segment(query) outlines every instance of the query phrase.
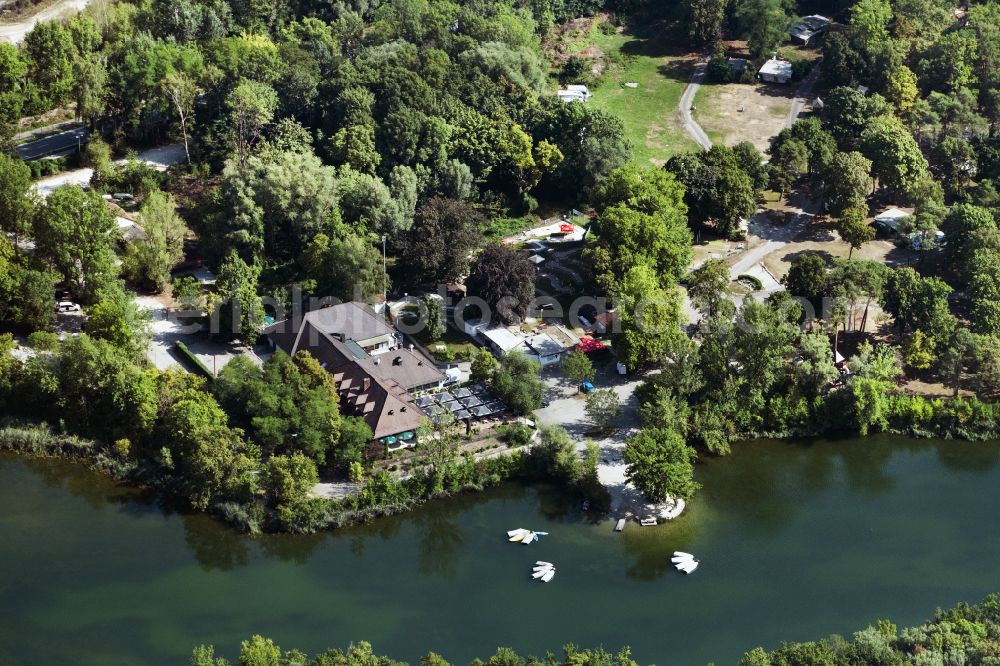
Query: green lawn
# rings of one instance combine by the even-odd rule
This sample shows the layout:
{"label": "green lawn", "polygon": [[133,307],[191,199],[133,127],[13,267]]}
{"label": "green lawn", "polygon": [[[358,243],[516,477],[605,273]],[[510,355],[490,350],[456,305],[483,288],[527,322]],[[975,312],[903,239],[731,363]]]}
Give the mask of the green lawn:
{"label": "green lawn", "polygon": [[[670,39],[671,31],[661,23],[641,29],[628,27],[624,32],[607,35],[595,26],[587,37],[575,40],[568,45],[567,52],[578,53],[589,47],[595,47],[603,52],[606,69],[587,104],[617,116],[624,122],[627,135],[632,143],[634,161],[640,165],[661,164],[678,152],[695,149],[696,145],[679,126],[677,115],[679,101],[691,73],[691,60],[670,47],[678,41]],[[624,85],[629,82],[637,83],[639,87],[629,88]]]}

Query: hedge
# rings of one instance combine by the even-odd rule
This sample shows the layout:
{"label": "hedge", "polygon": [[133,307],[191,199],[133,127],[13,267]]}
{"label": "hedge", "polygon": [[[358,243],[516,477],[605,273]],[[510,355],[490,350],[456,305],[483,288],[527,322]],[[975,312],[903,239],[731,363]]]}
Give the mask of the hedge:
{"label": "hedge", "polygon": [[195,354],[181,341],[177,341],[175,344],[175,349],[199,372],[209,379],[214,380],[215,376]]}
{"label": "hedge", "polygon": [[739,274],[736,281],[740,281],[749,283],[755,291],[759,291],[763,289],[763,284],[761,280],[755,276],[747,274]]}

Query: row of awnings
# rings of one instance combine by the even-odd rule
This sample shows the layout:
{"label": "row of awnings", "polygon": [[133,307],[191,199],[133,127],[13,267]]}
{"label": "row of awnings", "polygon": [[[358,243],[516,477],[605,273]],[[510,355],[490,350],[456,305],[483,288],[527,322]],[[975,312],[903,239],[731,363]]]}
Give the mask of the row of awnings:
{"label": "row of awnings", "polygon": [[379,442],[385,445],[390,446],[403,442],[407,442],[413,440],[416,434],[412,431],[408,431],[395,435],[381,438]]}

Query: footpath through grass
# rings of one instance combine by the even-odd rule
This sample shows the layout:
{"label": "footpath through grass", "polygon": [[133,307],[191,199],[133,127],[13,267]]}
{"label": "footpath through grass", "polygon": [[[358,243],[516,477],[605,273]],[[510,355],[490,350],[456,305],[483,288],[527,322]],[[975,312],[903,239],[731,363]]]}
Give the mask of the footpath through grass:
{"label": "footpath through grass", "polygon": [[[637,17],[633,24],[611,34],[601,31],[599,21],[591,24],[589,34],[578,36],[566,45],[564,52],[577,55],[603,68],[599,83],[592,88],[593,95],[588,104],[619,117],[625,125],[627,135],[633,145],[633,160],[640,165],[662,165],[671,155],[698,147],[680,126],[677,116],[679,101],[692,71],[697,55],[678,50],[678,45],[686,41],[675,37],[677,25],[665,19],[653,17],[647,20]],[[635,88],[627,87],[626,83],[638,84]]]}

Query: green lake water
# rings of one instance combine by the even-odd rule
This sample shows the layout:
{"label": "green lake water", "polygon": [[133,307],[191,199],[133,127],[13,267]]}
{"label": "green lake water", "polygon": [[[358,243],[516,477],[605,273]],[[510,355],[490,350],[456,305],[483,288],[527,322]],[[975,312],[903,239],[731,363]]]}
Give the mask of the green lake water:
{"label": "green lake water", "polygon": [[[535,655],[569,642],[612,649],[628,643],[640,664],[732,664],[750,647],[852,632],[883,616],[905,626],[928,618],[935,609],[1000,591],[1000,446],[873,437],[867,440],[797,444],[758,442],[737,445],[732,456],[698,466],[704,489],[677,522],[650,529],[633,524],[615,534],[609,521],[590,522],[570,499],[550,489],[509,485],[490,492],[436,502],[410,514],[324,535],[249,539],[206,518],[165,512],[152,498],[65,462],[0,458],[0,664],[185,664],[193,644],[214,642],[223,655],[234,657],[239,641],[256,632],[310,652],[367,639],[379,653],[413,662],[430,649],[461,665],[502,645]],[[689,577],[672,570],[668,557],[677,549],[695,553],[702,566]],[[551,532],[532,546],[506,543],[505,531],[519,526]],[[557,575],[549,585],[530,580],[530,565],[539,558],[557,564]]]}

